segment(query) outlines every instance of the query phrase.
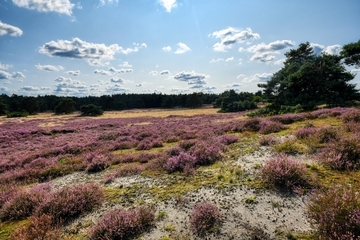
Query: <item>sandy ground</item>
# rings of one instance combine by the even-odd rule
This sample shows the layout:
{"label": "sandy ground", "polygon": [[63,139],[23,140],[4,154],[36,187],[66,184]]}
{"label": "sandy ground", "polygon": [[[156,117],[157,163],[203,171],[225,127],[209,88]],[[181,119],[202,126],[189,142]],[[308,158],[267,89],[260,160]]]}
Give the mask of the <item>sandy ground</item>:
{"label": "sandy ground", "polygon": [[[286,239],[282,233],[291,232],[307,232],[312,230],[304,212],[306,205],[306,196],[302,196],[286,193],[279,193],[278,191],[253,189],[247,186],[234,187],[221,189],[207,188],[202,188],[196,191],[161,202],[154,203],[151,196],[139,195],[137,201],[141,200],[145,203],[153,203],[157,210],[157,214],[161,212],[165,213],[165,217],[156,222],[156,226],[139,238],[145,240],[178,239],[207,239],[211,240],[220,239]],[[216,204],[219,208],[223,218],[222,225],[218,232],[209,234],[205,236],[197,236],[192,233],[189,222],[189,216],[195,204],[203,201],[208,201]],[[85,233],[87,228],[95,222],[98,218],[111,209],[125,206],[114,204],[104,204],[101,208],[94,212],[76,220],[66,228],[69,233]],[[241,168],[245,170],[245,174],[251,175],[255,174],[256,170],[253,164],[262,164],[271,156],[271,152],[262,146],[258,151],[241,157],[236,160],[236,164],[241,165]],[[97,182],[101,182],[106,172],[91,175],[82,172],[69,175],[52,181],[53,187],[58,188],[71,184],[92,180]],[[158,186],[162,184],[160,180],[138,176],[132,176],[118,178],[109,186],[114,187],[128,187],[138,183],[143,187],[148,188],[155,185]],[[253,203],[245,203],[248,198],[254,199]]]}

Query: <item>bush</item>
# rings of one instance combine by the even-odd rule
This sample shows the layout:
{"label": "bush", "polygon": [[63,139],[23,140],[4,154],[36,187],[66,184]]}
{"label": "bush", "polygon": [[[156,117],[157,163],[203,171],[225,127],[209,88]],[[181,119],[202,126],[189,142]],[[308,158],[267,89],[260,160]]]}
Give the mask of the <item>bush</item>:
{"label": "bush", "polygon": [[333,169],[340,170],[356,170],[360,168],[360,136],[358,135],[347,137],[343,137],[337,140],[334,140],[330,142],[325,146],[320,154],[320,161],[329,166]]}
{"label": "bush", "polygon": [[170,173],[177,171],[184,172],[182,171],[186,168],[193,168],[195,164],[196,158],[187,153],[183,152],[182,152],[177,156],[173,156],[169,158],[165,166],[165,169]]}
{"label": "bush", "polygon": [[53,221],[52,216],[46,215],[42,215],[38,217],[32,217],[31,220],[30,224],[27,226],[22,227],[18,229],[12,234],[11,239],[12,240],[19,240],[17,239],[26,240],[32,240],[36,239],[47,240],[56,240],[61,238],[61,231],[59,227],[57,225],[53,226]]}
{"label": "bush", "polygon": [[259,133],[262,134],[267,134],[279,132],[284,129],[284,127],[282,123],[274,121],[263,120],[260,125]]}
{"label": "bush", "polygon": [[294,135],[299,139],[304,139],[308,138],[313,135],[315,135],[315,134],[317,130],[313,127],[305,127],[301,128],[294,132]]}
{"label": "bush", "polygon": [[36,214],[38,216],[45,214],[53,217],[54,222],[58,223],[65,222],[81,214],[81,213],[90,211],[99,206],[104,200],[103,195],[103,191],[99,185],[94,183],[89,183],[85,184],[78,184],[71,187],[65,187],[51,194],[45,199],[43,201],[37,209]]}
{"label": "bush", "polygon": [[343,114],[342,114],[341,118],[344,124],[345,123],[354,122],[359,123],[360,121],[360,111],[358,110],[352,109],[348,111]]}
{"label": "bush", "polygon": [[218,139],[220,143],[226,145],[230,145],[230,144],[238,142],[239,138],[237,136],[231,135],[221,135],[223,136],[219,136]]}
{"label": "bush", "polygon": [[47,195],[50,190],[50,185],[46,184],[42,184],[32,188],[27,191],[20,191],[3,205],[0,211],[0,220],[18,220],[23,219],[31,215],[40,204]]}
{"label": "bush", "polygon": [[220,212],[217,206],[209,202],[201,202],[203,203],[196,204],[193,209],[190,216],[190,221],[191,227],[194,232],[199,235],[205,234],[207,232],[212,232],[216,231],[220,227],[222,219]]}
{"label": "bush", "polygon": [[280,154],[268,160],[264,166],[260,170],[260,178],[266,182],[276,187],[285,188],[293,190],[297,187],[304,187],[309,185],[309,181],[306,175],[306,169],[305,165],[294,159],[284,154]]}
{"label": "bush", "polygon": [[92,240],[113,239],[129,239],[138,235],[148,228],[154,224],[155,220],[155,214],[153,209],[146,207],[139,207],[141,208],[130,210],[118,209],[108,212],[105,216],[98,220],[95,226],[93,226],[90,232],[89,238]]}
{"label": "bush", "polygon": [[274,145],[278,143],[278,139],[274,136],[268,135],[264,136],[262,136],[259,140],[259,144],[263,146],[270,146]]}
{"label": "bush", "polygon": [[355,188],[350,186],[337,186],[330,189],[317,191],[310,196],[307,208],[307,213],[313,224],[317,227],[318,233],[323,239],[360,239],[360,201],[359,194]]}
{"label": "bush", "polygon": [[11,112],[7,113],[7,118],[11,118],[22,117],[26,117],[30,114],[26,111],[19,111],[17,112]]}
{"label": "bush", "polygon": [[109,165],[109,157],[105,155],[98,152],[91,152],[86,155],[85,159],[87,163],[86,172],[89,173],[93,173],[102,171],[106,169]]}
{"label": "bush", "polygon": [[322,127],[318,129],[315,135],[319,142],[322,143],[328,143],[329,141],[338,139],[339,135],[338,131],[335,128],[331,127]]}
{"label": "bush", "polygon": [[191,155],[195,157],[195,164],[200,166],[212,164],[214,163],[222,157],[222,149],[219,148],[221,147],[213,143],[212,144],[205,142],[199,142],[193,146],[189,151]]}
{"label": "bush", "polygon": [[99,116],[103,114],[103,111],[100,106],[98,106],[94,104],[87,104],[89,105],[84,105],[80,107],[81,115],[86,116]]}

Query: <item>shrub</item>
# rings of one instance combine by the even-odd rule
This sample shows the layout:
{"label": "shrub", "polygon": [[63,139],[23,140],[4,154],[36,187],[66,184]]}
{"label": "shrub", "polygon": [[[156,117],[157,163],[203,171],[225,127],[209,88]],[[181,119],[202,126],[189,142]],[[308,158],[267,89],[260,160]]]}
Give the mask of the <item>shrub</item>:
{"label": "shrub", "polygon": [[86,116],[99,116],[103,114],[103,111],[100,106],[98,106],[94,104],[89,104],[87,105],[83,105],[80,107],[81,115]]}
{"label": "shrub", "polygon": [[331,127],[322,127],[318,129],[315,135],[319,142],[322,143],[327,143],[332,140],[338,139],[339,135],[338,131],[335,128]]}
{"label": "shrub", "polygon": [[190,168],[188,167],[193,168],[195,164],[196,158],[187,153],[183,152],[182,152],[177,156],[173,156],[169,158],[165,166],[165,169],[170,173],[177,171],[184,172],[182,171],[186,168],[184,167]]}
{"label": "shrub", "polygon": [[46,215],[42,215],[38,217],[32,217],[29,225],[20,228],[13,233],[11,237],[11,240],[19,240],[17,239],[26,240],[32,240],[36,239],[47,240],[56,240],[61,238],[61,232],[60,228],[56,225],[54,227],[52,216]]}
{"label": "shrub", "polygon": [[219,146],[215,144],[211,144],[204,142],[200,142],[194,146],[188,151],[192,154],[191,155],[195,157],[195,164],[198,165],[207,165],[215,163],[218,160],[222,157],[222,152]]}
{"label": "shrub", "polygon": [[243,122],[242,131],[246,131],[257,132],[260,130],[261,126],[261,119],[257,118],[252,118]]}
{"label": "shrub", "polygon": [[85,158],[87,163],[86,172],[89,173],[99,172],[105,170],[109,165],[109,157],[105,155],[98,152],[90,152],[92,153],[88,153]]}
{"label": "shrub", "polygon": [[0,211],[0,216],[1,220],[18,220],[23,219],[31,215],[40,204],[47,195],[50,190],[50,184],[41,184],[32,188],[27,191],[21,191],[19,192],[3,205]]}
{"label": "shrub", "polygon": [[221,135],[223,136],[219,136],[218,139],[220,143],[225,145],[229,145],[233,143],[238,142],[239,138],[237,136],[231,135]]}
{"label": "shrub", "polygon": [[301,128],[294,132],[294,135],[299,139],[305,139],[313,135],[315,135],[316,131],[316,129],[312,127],[304,127],[302,128]]}
{"label": "shrub", "polygon": [[78,184],[71,187],[65,187],[49,195],[39,206],[36,211],[36,215],[40,216],[44,214],[52,216],[54,221],[58,223],[67,221],[81,214],[81,213],[90,211],[99,206],[104,200],[103,195],[103,191],[99,185],[94,183],[88,183],[86,184]]}
{"label": "shrub", "polygon": [[316,191],[310,196],[307,208],[307,213],[313,224],[317,227],[318,233],[323,239],[360,239],[360,201],[359,194],[355,188],[356,187],[346,186],[337,186],[329,189]]}
{"label": "shrub", "polygon": [[331,141],[325,146],[320,154],[320,161],[328,165],[333,169],[342,170],[356,170],[360,168],[360,136],[358,135],[347,137],[343,137],[335,141],[335,140]]}
{"label": "shrub", "polygon": [[360,121],[360,111],[358,110],[353,109],[348,111],[343,114],[342,114],[341,118],[344,124],[345,123],[354,122],[359,123]]}
{"label": "shrub", "polygon": [[191,227],[194,232],[199,235],[205,234],[207,232],[212,232],[216,231],[220,227],[222,219],[220,212],[217,206],[209,202],[203,202],[195,205],[191,213],[190,217],[190,221]]}
{"label": "shrub", "polygon": [[296,160],[291,157],[287,156],[284,154],[280,154],[276,156],[271,158],[270,158],[260,170],[260,178],[266,182],[276,187],[285,188],[293,190],[297,187],[308,186],[310,182],[306,176],[306,168],[303,164]]}
{"label": "shrub", "polygon": [[262,134],[267,134],[279,132],[284,129],[284,127],[282,123],[274,121],[263,120],[260,125],[259,133]]}
{"label": "shrub", "polygon": [[277,141],[276,137],[268,135],[264,136],[262,136],[259,140],[259,144],[263,146],[270,146],[274,145],[278,143],[278,139]]}
{"label": "shrub", "polygon": [[22,117],[26,117],[30,114],[26,111],[19,111],[17,112],[11,112],[7,113],[7,118],[11,118]]}
{"label": "shrub", "polygon": [[113,239],[129,239],[138,235],[153,225],[155,221],[155,214],[153,209],[146,207],[141,207],[137,209],[128,210],[120,209],[113,210],[109,212],[103,217],[99,219],[95,226],[93,226],[90,232],[89,238],[92,240]]}

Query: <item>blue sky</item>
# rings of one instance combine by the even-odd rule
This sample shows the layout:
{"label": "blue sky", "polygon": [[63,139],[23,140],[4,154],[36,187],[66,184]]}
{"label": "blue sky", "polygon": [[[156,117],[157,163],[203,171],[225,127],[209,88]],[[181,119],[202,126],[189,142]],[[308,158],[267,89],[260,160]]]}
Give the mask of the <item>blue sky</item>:
{"label": "blue sky", "polygon": [[[300,43],[310,42],[317,53],[324,51],[331,54],[337,54],[343,45],[360,40],[360,0],[295,0],[289,1],[277,0],[109,0],[0,0],[0,94],[37,95],[52,94],[62,96],[110,95],[121,93],[160,93],[171,94],[201,92],[220,93],[229,89],[252,92],[258,91],[257,83],[269,80],[273,74],[282,67],[285,52],[298,47]],[[356,76],[354,81],[360,89],[360,77]],[[360,69],[348,69],[358,74]]]}

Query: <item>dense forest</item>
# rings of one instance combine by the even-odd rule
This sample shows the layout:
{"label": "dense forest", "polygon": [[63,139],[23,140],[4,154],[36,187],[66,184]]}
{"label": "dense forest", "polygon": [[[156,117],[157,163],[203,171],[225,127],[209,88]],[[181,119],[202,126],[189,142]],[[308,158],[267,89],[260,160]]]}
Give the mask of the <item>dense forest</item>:
{"label": "dense forest", "polygon": [[100,115],[103,111],[148,108],[173,108],[177,107],[198,108],[206,104],[211,104],[222,112],[232,112],[248,110],[257,108],[257,102],[267,102],[266,106],[258,111],[259,114],[274,114],[315,109],[318,105],[325,105],[330,107],[339,106],[352,106],[360,102],[360,93],[355,84],[349,82],[355,78],[355,74],[348,70],[347,66],[360,67],[360,41],[344,45],[341,52],[335,56],[325,53],[315,54],[310,43],[301,43],[297,49],[293,49],[286,53],[284,65],[278,72],[274,73],[271,79],[265,83],[257,84],[262,90],[255,93],[243,92],[236,92],[232,90],[228,90],[220,94],[204,93],[198,93],[171,95],[152,93],[154,94],[122,94],[80,97],[64,97],[52,95],[36,96],[0,95],[0,115],[11,117],[27,116],[29,114],[52,111],[58,114],[65,114],[80,110],[85,115]]}

